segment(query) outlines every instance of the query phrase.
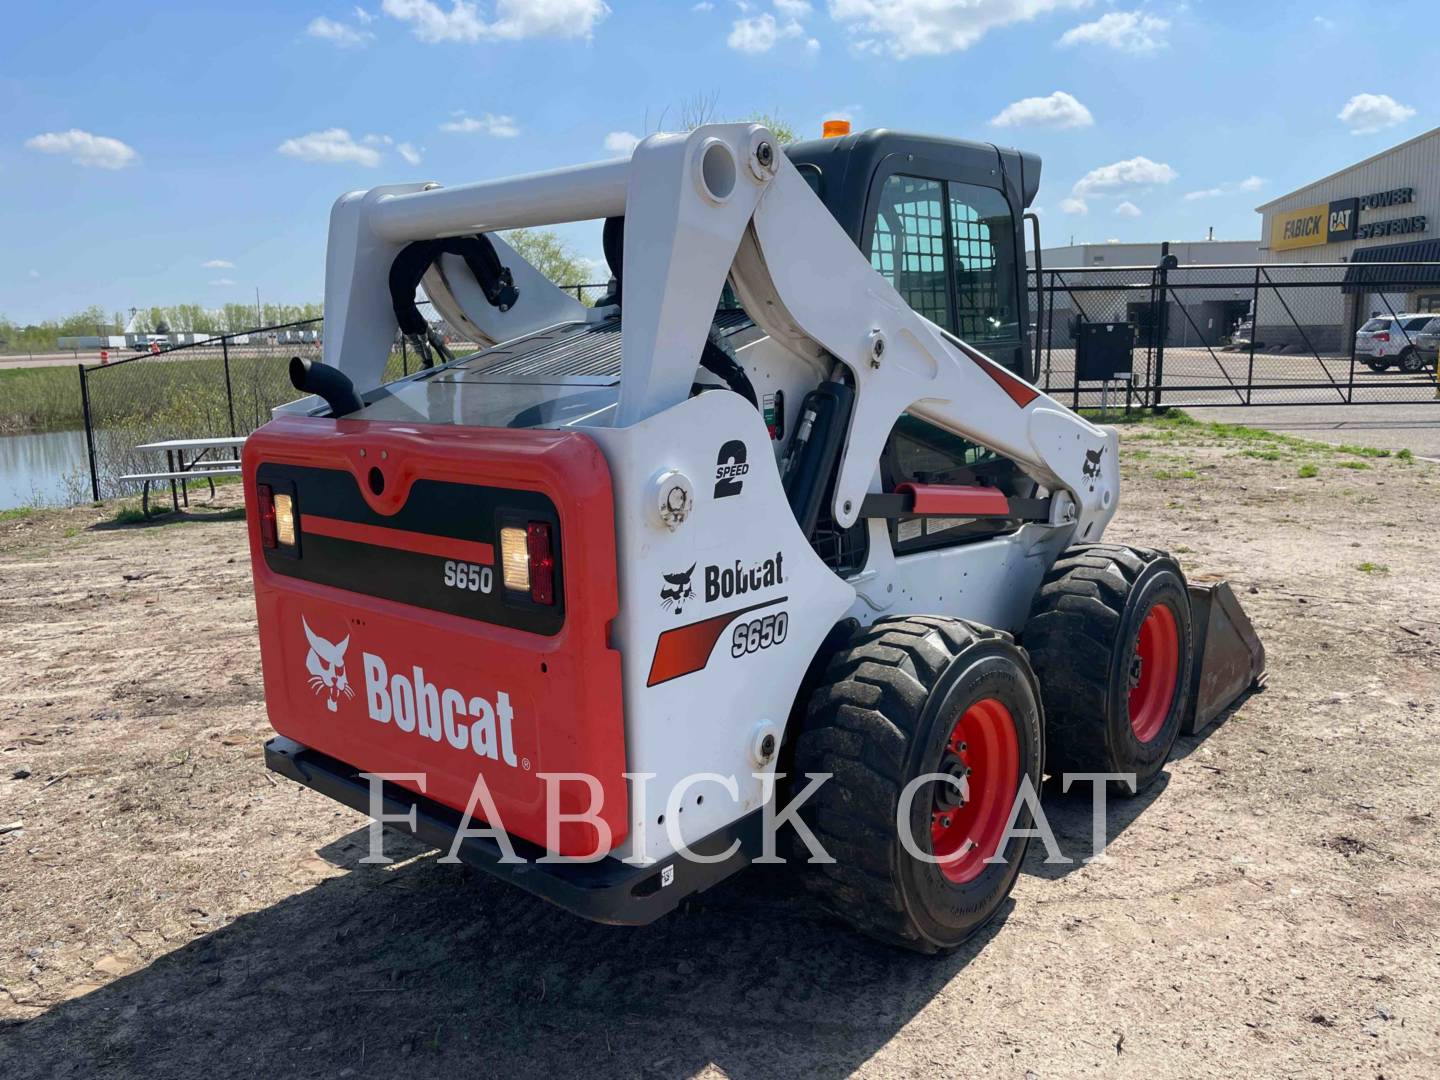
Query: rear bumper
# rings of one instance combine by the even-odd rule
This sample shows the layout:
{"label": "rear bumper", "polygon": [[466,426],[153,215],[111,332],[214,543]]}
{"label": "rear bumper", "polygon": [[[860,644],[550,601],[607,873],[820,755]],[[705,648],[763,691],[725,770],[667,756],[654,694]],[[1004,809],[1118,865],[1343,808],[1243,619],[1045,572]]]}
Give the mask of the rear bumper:
{"label": "rear bumper", "polygon": [[[597,922],[624,925],[646,925],[677,907],[682,900],[715,885],[750,863],[762,851],[761,812],[757,810],[691,845],[692,851],[703,856],[719,855],[739,840],[735,852],[720,862],[700,863],[677,856],[641,867],[609,857],[593,862],[537,862],[546,850],[512,834],[513,849],[525,863],[503,863],[500,845],[489,837],[465,837],[455,852],[460,861],[501,878],[572,913]],[[370,812],[370,783],[357,769],[282,736],[269,740],[264,747],[267,768],[365,814]],[[383,782],[383,810],[386,815],[407,814],[413,807],[415,825],[386,823],[448,853],[462,824],[462,813],[389,782]],[[478,822],[470,822],[470,829],[484,827]]]}

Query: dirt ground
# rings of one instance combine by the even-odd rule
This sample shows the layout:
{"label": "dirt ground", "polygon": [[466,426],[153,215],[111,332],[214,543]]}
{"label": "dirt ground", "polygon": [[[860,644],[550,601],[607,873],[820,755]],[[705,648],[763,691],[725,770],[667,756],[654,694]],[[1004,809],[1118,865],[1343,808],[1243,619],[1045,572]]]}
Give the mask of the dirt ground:
{"label": "dirt ground", "polygon": [[1001,919],[957,955],[933,960],[878,947],[817,915],[784,869],[752,868],[647,929],[597,927],[419,849],[387,868],[361,866],[364,818],[265,771],[260,748],[267,735],[238,489],[223,489],[217,506],[151,525],[113,525],[113,508],[47,512],[0,523],[0,981],[0,1077],[376,1076],[879,1077],[912,1076],[1440,1076],[1440,848],[1436,817],[1440,780],[1440,466],[1201,428],[1145,427],[1125,431],[1123,508],[1108,537],[1176,551],[1193,577],[1230,577],[1270,650],[1270,683],[1203,739],[1182,739],[1162,782],[1141,798],[1111,807],[1109,857],[1088,864],[1091,799],[1046,794],[1045,811],[1073,865],[1047,865],[1037,844]]}

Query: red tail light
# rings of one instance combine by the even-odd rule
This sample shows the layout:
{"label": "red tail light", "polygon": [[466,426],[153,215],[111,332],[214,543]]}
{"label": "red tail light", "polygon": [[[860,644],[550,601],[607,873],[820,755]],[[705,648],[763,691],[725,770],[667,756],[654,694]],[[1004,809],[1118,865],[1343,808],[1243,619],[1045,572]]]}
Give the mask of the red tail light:
{"label": "red tail light", "polygon": [[1388,331],[1383,332],[1378,332],[1374,335],[1374,339],[1383,342],[1390,342],[1390,335]]}
{"label": "red tail light", "polygon": [[275,507],[272,487],[265,484],[257,484],[257,509],[262,547],[274,550],[278,545]]}
{"label": "red tail light", "polygon": [[554,576],[555,564],[549,523],[529,522],[526,531],[526,538],[530,575],[530,597],[533,603],[548,605],[554,604]]}

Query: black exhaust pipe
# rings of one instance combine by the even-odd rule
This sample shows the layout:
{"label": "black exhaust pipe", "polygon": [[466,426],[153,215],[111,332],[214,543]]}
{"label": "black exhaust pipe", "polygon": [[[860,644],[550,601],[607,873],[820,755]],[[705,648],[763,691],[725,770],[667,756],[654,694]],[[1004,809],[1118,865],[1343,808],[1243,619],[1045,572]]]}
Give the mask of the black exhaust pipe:
{"label": "black exhaust pipe", "polygon": [[293,356],[289,363],[289,377],[294,387],[302,392],[319,396],[329,405],[333,417],[337,418],[362,409],[364,404],[356,392],[352,382],[344,373],[324,363]]}

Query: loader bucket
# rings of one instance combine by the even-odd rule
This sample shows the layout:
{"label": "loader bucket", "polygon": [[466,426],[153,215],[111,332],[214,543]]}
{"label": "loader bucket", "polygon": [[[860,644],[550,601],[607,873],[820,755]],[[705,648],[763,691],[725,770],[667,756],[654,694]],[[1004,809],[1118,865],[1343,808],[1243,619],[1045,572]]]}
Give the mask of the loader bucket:
{"label": "loader bucket", "polygon": [[1265,675],[1265,650],[1227,581],[1189,585],[1195,641],[1195,660],[1192,678],[1192,708],[1182,730],[1184,734],[1194,735],[1206,727],[1247,690],[1262,683]]}

